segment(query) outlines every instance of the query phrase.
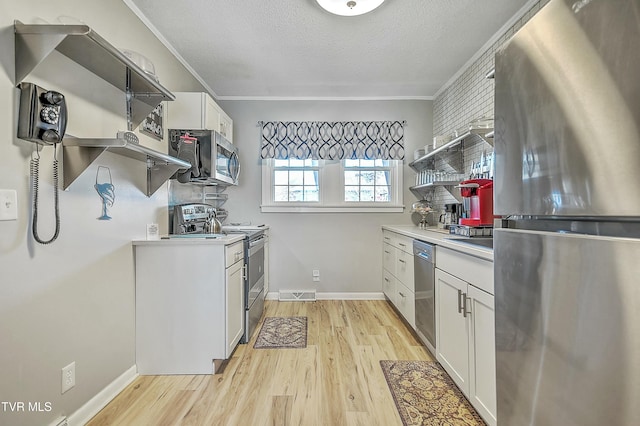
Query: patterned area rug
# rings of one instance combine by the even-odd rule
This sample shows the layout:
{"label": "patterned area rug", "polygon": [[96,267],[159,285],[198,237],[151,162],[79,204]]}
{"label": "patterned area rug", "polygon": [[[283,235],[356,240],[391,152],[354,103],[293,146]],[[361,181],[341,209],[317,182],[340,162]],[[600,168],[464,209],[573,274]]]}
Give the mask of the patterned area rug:
{"label": "patterned area rug", "polygon": [[434,425],[486,425],[443,369],[436,362],[422,361],[393,361],[381,360],[380,364],[404,425]]}
{"label": "patterned area rug", "polygon": [[266,317],[253,347],[259,349],[282,348],[306,348],[307,344],[307,317]]}

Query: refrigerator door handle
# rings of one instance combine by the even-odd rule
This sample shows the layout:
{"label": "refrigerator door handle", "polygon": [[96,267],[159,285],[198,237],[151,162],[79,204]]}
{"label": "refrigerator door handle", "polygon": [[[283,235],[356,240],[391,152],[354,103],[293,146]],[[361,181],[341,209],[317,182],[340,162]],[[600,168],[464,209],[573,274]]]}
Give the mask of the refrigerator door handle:
{"label": "refrigerator door handle", "polygon": [[458,290],[458,313],[462,313],[462,301],[461,301],[463,293],[462,292],[459,288]]}

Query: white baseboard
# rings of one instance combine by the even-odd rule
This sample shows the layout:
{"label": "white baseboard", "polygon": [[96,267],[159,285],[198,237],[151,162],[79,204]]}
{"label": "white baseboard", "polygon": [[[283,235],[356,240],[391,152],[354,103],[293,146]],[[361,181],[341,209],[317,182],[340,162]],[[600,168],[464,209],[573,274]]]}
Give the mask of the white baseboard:
{"label": "white baseboard", "polygon": [[134,365],[108,385],[100,392],[67,418],[67,422],[68,426],[83,426],[101,410],[123,390],[138,377],[137,369],[136,365]]}
{"label": "white baseboard", "polygon": [[[316,300],[385,300],[384,293],[380,292],[316,292]],[[265,300],[279,300],[279,292],[268,292]]]}

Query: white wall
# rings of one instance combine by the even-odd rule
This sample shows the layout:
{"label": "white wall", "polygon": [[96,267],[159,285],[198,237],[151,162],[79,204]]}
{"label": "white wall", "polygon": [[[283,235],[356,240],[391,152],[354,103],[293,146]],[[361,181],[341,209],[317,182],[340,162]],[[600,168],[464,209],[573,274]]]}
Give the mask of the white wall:
{"label": "white wall", "polygon": [[[120,0],[82,0],[48,1],[24,0],[19,2],[3,1],[0,5],[0,189],[17,189],[19,220],[0,223],[0,402],[50,402],[51,411],[14,413],[0,405],[0,425],[46,425],[61,415],[70,415],[135,363],[134,292],[134,268],[131,239],[144,238],[146,223],[159,222],[166,233],[166,184],[149,199],[144,194],[146,173],[143,163],[109,153],[101,155],[66,191],[60,193],[61,233],[57,241],[45,246],[34,243],[30,231],[29,159],[36,145],[16,138],[18,91],[15,87],[13,19],[32,24],[41,18],[53,23],[59,15],[72,16],[86,23],[114,46],[141,52],[153,61],[161,83],[171,91],[202,91],[201,87]],[[61,55],[55,52],[24,79],[50,89],[57,89],[66,95],[69,111],[68,133],[80,137],[114,137],[117,131],[127,129],[124,114],[124,94]],[[51,162],[54,148],[48,147],[41,152],[40,235],[46,239],[53,230],[52,175]],[[101,202],[93,186],[98,165],[110,167],[117,198],[111,210],[112,221],[99,221]],[[61,396],[61,367],[76,362],[76,387]],[[143,137],[142,144],[166,152],[165,144]]]}
{"label": "white wall", "polygon": [[[241,161],[240,186],[227,189],[229,200],[224,206],[229,212],[229,221],[270,224],[270,292],[286,289],[315,289],[319,292],[381,292],[381,224],[411,224],[410,212],[411,204],[416,200],[408,188],[415,180],[415,173],[407,165],[413,158],[414,150],[423,146],[432,138],[432,101],[221,101],[220,106],[234,119],[234,142],[239,146]],[[258,121],[285,121],[406,120],[405,134],[404,191],[405,213],[260,213],[261,189],[260,131]],[[320,269],[321,282],[312,282],[312,269]]]}

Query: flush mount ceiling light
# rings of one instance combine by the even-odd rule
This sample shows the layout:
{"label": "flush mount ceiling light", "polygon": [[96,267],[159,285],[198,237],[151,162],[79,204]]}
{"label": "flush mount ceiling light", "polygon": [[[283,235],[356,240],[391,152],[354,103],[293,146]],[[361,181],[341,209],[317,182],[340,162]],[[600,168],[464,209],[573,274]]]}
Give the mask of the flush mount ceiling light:
{"label": "flush mount ceiling light", "polygon": [[379,7],[385,0],[316,0],[321,7],[331,13],[343,16],[355,16],[367,13]]}

